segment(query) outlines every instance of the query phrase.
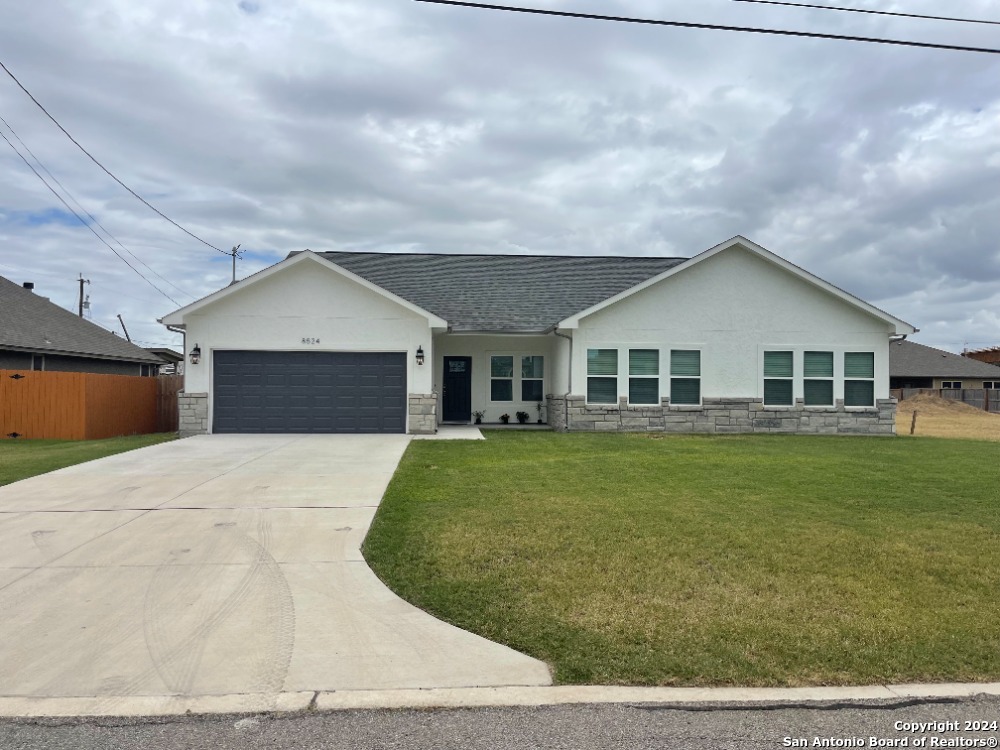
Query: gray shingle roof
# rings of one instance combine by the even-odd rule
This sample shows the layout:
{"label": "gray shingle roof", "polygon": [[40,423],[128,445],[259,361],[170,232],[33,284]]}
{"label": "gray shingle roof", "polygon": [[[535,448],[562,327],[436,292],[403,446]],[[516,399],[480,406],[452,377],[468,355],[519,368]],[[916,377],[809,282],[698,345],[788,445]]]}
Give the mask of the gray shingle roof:
{"label": "gray shingle roof", "polygon": [[127,341],[5,278],[0,275],[0,348],[45,353],[85,356],[131,362],[163,363],[159,357]]}
{"label": "gray shingle roof", "polygon": [[548,329],[560,321],[682,263],[687,259],[662,257],[406,254],[348,252],[323,252],[324,258],[420,307],[445,319],[455,331],[510,331],[539,332]]}
{"label": "gray shingle roof", "polygon": [[1000,367],[906,340],[890,345],[889,369],[891,377],[979,378],[1000,380]]}

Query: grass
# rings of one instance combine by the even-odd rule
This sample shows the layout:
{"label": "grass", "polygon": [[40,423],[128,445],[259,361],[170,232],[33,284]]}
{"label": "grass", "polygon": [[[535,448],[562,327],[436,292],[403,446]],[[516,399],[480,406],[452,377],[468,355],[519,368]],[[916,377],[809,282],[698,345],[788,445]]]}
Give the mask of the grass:
{"label": "grass", "polygon": [[1000,414],[990,413],[959,401],[946,399],[926,394],[921,394],[898,403],[896,420],[897,434],[908,437],[914,411],[917,410],[917,419],[913,436],[921,437],[925,436],[1000,441]]}
{"label": "grass", "polygon": [[849,437],[588,435],[494,431],[480,442],[412,442],[389,488],[364,547],[366,559],[381,578],[402,597],[448,621],[551,663],[557,683],[672,685],[809,685],[998,679],[1000,672],[1000,477],[995,445],[987,442]]}
{"label": "grass", "polygon": [[58,469],[111,455],[175,439],[176,433],[130,436],[88,441],[42,440],[0,440],[0,486]]}

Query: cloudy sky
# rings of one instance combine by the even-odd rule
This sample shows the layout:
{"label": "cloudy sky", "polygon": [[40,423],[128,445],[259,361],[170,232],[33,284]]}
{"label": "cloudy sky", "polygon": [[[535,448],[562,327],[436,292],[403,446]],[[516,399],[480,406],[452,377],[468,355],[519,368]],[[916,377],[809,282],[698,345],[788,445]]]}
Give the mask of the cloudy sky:
{"label": "cloudy sky", "polygon": [[[241,243],[240,278],[303,248],[403,251],[691,256],[739,233],[922,329],[914,340],[956,351],[1000,342],[1000,55],[542,17],[397,0],[0,0],[0,59],[83,146],[134,190],[191,232],[223,250]],[[0,114],[23,143],[0,122],[0,129],[38,169],[25,145],[111,236],[108,242],[172,301],[136,274],[71,215],[6,143],[0,140],[0,274],[75,310],[78,275],[88,277],[93,321],[114,330],[121,312],[134,339],[149,345],[179,344],[155,319],[228,283],[231,261],[164,221],[121,188],[75,147],[0,70]],[[758,26],[1000,48],[1000,27],[905,19],[714,0],[539,0],[532,7],[721,24]],[[1000,11],[989,1],[829,0],[839,6],[1000,20]]]}

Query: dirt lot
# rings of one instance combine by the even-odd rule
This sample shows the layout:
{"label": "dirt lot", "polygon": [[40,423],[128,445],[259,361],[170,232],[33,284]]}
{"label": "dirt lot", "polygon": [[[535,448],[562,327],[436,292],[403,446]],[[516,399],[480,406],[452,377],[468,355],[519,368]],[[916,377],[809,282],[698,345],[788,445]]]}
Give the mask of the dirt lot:
{"label": "dirt lot", "polygon": [[1000,415],[992,414],[960,402],[922,394],[902,401],[898,404],[896,422],[898,436],[909,436],[912,418],[915,409],[917,413],[915,436],[926,436],[1000,441]]}

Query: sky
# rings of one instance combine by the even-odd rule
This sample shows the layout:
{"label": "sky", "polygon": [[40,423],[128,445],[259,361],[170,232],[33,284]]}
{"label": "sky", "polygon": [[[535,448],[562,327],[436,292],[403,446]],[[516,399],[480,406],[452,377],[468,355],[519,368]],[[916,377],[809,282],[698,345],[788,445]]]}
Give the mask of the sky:
{"label": "sky", "polygon": [[[48,0],[0,0],[0,60],[83,147],[135,192],[197,237],[224,251],[240,244],[237,278],[243,278],[298,250],[692,256],[739,234],[921,329],[911,340],[954,351],[1000,343],[1000,55],[549,17],[395,0]],[[0,139],[0,274],[74,311],[82,274],[93,322],[121,333],[118,314],[141,345],[181,347],[181,339],[156,319],[231,282],[231,259],[168,223],[125,190],[76,147],[8,76],[0,73],[0,130],[84,219],[87,227],[63,206],[7,143]],[[713,0],[537,0],[534,8],[1000,48],[1000,27]],[[829,1],[829,5],[1000,21],[1000,10],[989,0]],[[97,231],[142,277],[94,235]]]}

